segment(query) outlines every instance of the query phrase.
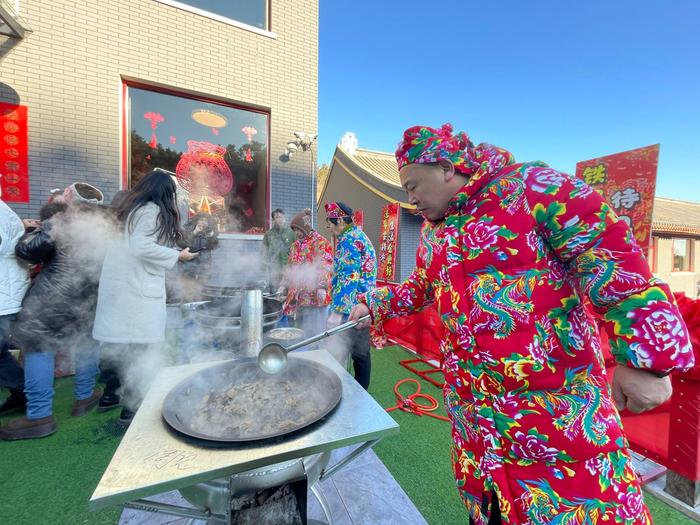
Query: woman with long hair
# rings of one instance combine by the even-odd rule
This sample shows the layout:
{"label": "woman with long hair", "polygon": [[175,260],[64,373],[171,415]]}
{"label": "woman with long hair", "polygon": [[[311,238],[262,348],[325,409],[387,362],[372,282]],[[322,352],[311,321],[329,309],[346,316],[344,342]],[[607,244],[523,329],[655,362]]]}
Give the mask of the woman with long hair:
{"label": "woman with long hair", "polygon": [[[147,351],[150,345],[164,342],[166,321],[166,299],[165,274],[179,261],[188,261],[197,256],[187,248],[180,250],[173,248],[181,234],[176,203],[176,184],[166,172],[154,171],[139,181],[119,206],[116,215],[122,226],[123,237],[112,243],[108,250],[101,273],[93,337],[103,343],[103,355],[110,366],[118,372],[119,381],[109,382],[98,409],[106,410],[122,403],[123,408],[119,421],[125,425],[129,424],[135,410],[140,403],[154,368],[159,365],[157,354]],[[120,381],[124,385],[120,397],[116,394]],[[149,366],[143,361],[151,357]]]}

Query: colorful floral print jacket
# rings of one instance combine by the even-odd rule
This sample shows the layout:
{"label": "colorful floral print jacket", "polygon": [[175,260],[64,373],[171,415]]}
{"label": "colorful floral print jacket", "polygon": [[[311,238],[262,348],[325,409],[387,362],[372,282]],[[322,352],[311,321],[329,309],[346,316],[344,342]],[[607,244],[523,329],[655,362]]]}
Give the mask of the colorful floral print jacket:
{"label": "colorful floral print jacket", "polygon": [[478,171],[453,199],[443,222],[424,223],[415,272],[394,291],[382,287],[364,297],[376,322],[435,304],[446,333],[441,345],[445,404],[453,426],[453,462],[458,488],[476,525],[486,525],[489,511],[482,503],[496,492],[505,524],[651,524],[626,448],[627,444],[606,378],[597,331],[583,304],[586,300],[601,316],[616,359],[623,365],[661,373],[691,367],[694,361],[687,331],[667,286],[653,276],[625,221],[620,221],[594,190],[576,178],[555,171],[543,163],[514,164],[508,153],[500,150],[494,165]]}
{"label": "colorful floral print jacket", "polygon": [[368,292],[376,286],[376,275],[377,269],[375,251],[367,235],[357,225],[351,225],[338,236],[335,255],[333,263],[332,294],[332,311],[342,314],[349,314],[351,309],[357,302],[357,295]]}
{"label": "colorful floral print jacket", "polygon": [[[316,307],[327,306],[330,302],[330,292],[331,272],[333,261],[332,248],[329,242],[313,229],[310,234],[303,238],[295,241],[291,247],[288,264],[285,268],[282,286],[287,289],[287,297],[284,304],[283,310],[286,315],[294,315],[298,307]],[[318,290],[325,290],[325,297],[319,297]]]}

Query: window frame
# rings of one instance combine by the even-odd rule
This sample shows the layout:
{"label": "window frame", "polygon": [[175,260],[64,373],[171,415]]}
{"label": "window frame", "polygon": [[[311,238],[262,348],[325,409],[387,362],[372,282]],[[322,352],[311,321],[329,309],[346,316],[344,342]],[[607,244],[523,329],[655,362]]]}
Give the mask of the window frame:
{"label": "window frame", "polygon": [[651,241],[649,251],[649,261],[650,269],[652,273],[656,273],[658,266],[658,255],[659,237],[653,236],[652,234]]}
{"label": "window frame", "polygon": [[[687,237],[671,237],[671,253],[672,273],[690,273],[694,272],[694,239]],[[687,250],[686,257],[688,259],[687,264],[688,269],[676,269],[675,260],[674,243],[681,240],[686,242],[686,246]]]}
{"label": "window frame", "polygon": [[266,5],[266,28],[262,29],[252,25],[200,8],[188,4],[186,0],[182,1],[176,0],[154,0],[154,1],[189,12],[236,27],[262,35],[267,37],[276,39],[277,35],[271,29],[272,24],[271,9],[271,0],[263,0]]}
{"label": "window frame", "polygon": [[[121,115],[121,167],[120,190],[129,189],[131,180],[130,168],[131,164],[130,154],[129,97],[129,87],[187,99],[222,105],[235,109],[248,111],[265,115],[267,125],[266,164],[265,182],[266,182],[264,223],[262,227],[265,231],[270,228],[271,194],[271,145],[272,141],[271,130],[271,110],[259,108],[230,101],[225,99],[188,92],[160,85],[156,85],[132,79],[122,78]],[[262,238],[261,234],[222,231],[218,237],[222,238]]]}

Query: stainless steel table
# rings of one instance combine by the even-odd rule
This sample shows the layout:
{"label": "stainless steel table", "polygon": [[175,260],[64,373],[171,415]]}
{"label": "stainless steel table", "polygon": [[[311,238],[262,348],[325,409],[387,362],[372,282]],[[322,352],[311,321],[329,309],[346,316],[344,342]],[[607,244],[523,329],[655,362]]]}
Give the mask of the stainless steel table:
{"label": "stainless steel table", "polygon": [[221,448],[204,447],[187,440],[170,429],[161,417],[162,402],[170,390],[183,379],[216,363],[205,363],[165,368],[159,372],[88,503],[92,510],[120,504],[158,512],[168,512],[155,503],[142,498],[286,461],[359,443],[365,444],[350,455],[324,471],[322,478],[326,478],[384,437],[399,432],[398,425],[325,349],[295,354],[301,358],[314,360],[333,370],[341,378],[343,394],[339,405],[324,421],[290,437],[260,444],[244,444]]}

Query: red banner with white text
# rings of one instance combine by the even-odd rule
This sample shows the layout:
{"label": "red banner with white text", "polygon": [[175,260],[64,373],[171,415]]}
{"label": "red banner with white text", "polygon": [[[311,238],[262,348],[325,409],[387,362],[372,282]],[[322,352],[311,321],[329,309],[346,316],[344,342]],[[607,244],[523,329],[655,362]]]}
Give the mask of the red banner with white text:
{"label": "red banner with white text", "polygon": [[29,203],[28,143],[27,136],[28,110],[27,106],[0,103],[0,188],[2,192],[2,200],[6,202]]}
{"label": "red banner with white text", "polygon": [[621,219],[625,220],[631,227],[638,244],[647,255],[650,243],[651,229],[659,151],[659,144],[580,162],[576,165],[576,175],[601,193],[601,194]]}

